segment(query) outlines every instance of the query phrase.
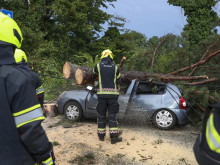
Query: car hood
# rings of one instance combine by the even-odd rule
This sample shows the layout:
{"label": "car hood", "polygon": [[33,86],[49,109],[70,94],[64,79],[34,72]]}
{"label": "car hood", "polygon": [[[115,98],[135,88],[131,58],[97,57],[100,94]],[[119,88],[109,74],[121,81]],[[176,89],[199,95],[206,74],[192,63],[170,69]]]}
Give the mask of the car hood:
{"label": "car hood", "polygon": [[70,91],[66,91],[61,94],[58,100],[61,98],[74,98],[77,99],[75,98],[81,99],[85,99],[88,93],[88,91],[84,90],[68,90]]}

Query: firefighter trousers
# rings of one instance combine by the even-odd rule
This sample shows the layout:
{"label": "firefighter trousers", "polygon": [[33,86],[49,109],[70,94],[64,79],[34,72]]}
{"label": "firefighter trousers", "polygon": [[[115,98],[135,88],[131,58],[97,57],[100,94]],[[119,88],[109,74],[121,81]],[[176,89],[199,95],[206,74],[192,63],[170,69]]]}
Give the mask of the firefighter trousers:
{"label": "firefighter trousers", "polygon": [[119,111],[118,97],[114,98],[102,98],[98,97],[98,103],[96,109],[97,109],[98,117],[97,115],[98,132],[98,136],[103,137],[106,135],[106,125],[107,119],[106,114],[108,111],[109,129],[110,137],[118,137],[118,125],[116,116]]}

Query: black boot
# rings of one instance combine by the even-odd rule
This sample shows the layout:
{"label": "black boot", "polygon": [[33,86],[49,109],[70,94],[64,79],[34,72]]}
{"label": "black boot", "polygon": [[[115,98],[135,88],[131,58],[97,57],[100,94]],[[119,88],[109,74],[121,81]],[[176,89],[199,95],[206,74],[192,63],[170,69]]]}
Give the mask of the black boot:
{"label": "black boot", "polygon": [[111,144],[116,144],[114,143],[121,142],[122,141],[122,137],[111,137]]}
{"label": "black boot", "polygon": [[104,141],[104,136],[99,136],[99,140],[102,141]]}

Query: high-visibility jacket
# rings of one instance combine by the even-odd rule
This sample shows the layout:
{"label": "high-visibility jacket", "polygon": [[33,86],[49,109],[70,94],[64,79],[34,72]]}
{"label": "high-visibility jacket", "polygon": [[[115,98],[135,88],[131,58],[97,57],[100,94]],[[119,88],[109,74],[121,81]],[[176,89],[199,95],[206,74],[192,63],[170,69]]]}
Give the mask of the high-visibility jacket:
{"label": "high-visibility jacket", "polygon": [[107,57],[101,60],[101,62],[96,65],[93,70],[94,75],[98,76],[99,82],[99,88],[97,89],[97,93],[98,97],[104,97],[108,98],[118,96],[119,94],[119,92],[116,85],[120,83],[120,73],[118,67],[113,63],[111,58]]}
{"label": "high-visibility jacket", "polygon": [[[0,64],[0,130],[0,164],[5,165],[33,165],[37,162],[42,162],[48,159],[52,150],[52,145],[49,141],[45,132],[41,125],[41,123],[45,118],[38,100],[36,96],[36,91],[33,86],[32,82],[23,72],[12,65],[6,65]],[[4,48],[0,47],[0,58],[4,57],[5,61],[0,61],[2,62],[11,63],[6,59],[11,53],[6,54],[9,51],[1,51],[1,50],[5,50],[6,45]]]}
{"label": "high-visibility jacket", "polygon": [[[194,151],[197,161],[202,165],[202,164],[219,165],[220,163],[220,102],[216,104],[214,104],[212,105],[207,108],[206,111],[203,123],[203,129],[196,142],[194,146]],[[214,107],[214,111],[213,109]]]}

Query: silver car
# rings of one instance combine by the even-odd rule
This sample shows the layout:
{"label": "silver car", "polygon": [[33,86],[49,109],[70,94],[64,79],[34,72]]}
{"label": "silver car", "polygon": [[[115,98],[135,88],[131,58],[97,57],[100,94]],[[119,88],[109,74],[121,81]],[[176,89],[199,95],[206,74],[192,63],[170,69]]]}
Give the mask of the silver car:
{"label": "silver car", "polygon": [[[132,80],[129,86],[123,90],[122,90],[118,100],[119,100],[120,109],[118,115],[118,119],[126,119],[126,121],[132,121],[134,120],[138,121],[151,122],[160,129],[169,129],[173,128],[177,124],[181,125],[186,124],[189,120],[190,109],[188,107],[186,102],[182,96],[180,91],[178,87],[171,83],[167,84],[153,82]],[[82,90],[72,90],[63,92],[60,96],[57,102],[58,110],[59,114],[64,114],[68,119],[78,121],[83,117],[86,118],[97,118],[96,108],[97,100],[97,96],[95,90],[91,88],[89,91],[88,89]]]}

